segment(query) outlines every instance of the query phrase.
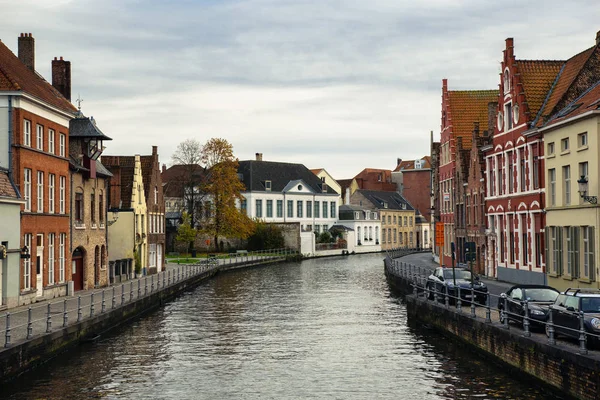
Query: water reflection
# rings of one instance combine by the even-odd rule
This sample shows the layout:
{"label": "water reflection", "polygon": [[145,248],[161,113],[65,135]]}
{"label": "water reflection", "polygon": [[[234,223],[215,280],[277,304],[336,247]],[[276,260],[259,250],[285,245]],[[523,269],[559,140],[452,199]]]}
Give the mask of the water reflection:
{"label": "water reflection", "polygon": [[389,292],[383,273],[381,254],[335,259],[313,260],[225,274],[182,296],[155,312],[93,344],[80,347],[2,389],[2,396],[13,399],[77,399],[81,398],[174,399],[314,399],[400,399],[404,398],[427,399],[493,398],[534,400],[554,398],[543,390],[515,380],[503,371],[472,355],[440,335],[425,329],[408,325],[404,305]]}

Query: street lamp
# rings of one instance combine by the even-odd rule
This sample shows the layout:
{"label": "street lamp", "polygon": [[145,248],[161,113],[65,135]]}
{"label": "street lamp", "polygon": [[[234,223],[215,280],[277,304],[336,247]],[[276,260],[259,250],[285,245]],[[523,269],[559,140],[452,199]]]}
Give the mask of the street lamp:
{"label": "street lamp", "polygon": [[597,204],[597,196],[589,196],[587,195],[588,185],[588,181],[584,174],[577,182],[579,187],[579,191],[580,197],[585,201],[583,202],[588,202],[591,204]]}

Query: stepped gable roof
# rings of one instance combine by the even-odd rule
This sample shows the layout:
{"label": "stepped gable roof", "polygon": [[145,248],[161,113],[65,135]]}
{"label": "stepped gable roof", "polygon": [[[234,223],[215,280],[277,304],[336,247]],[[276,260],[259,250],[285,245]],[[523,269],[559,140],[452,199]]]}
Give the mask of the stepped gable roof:
{"label": "stepped gable roof", "polygon": [[600,81],[598,81],[578,98],[569,103],[563,108],[553,115],[550,120],[545,126],[551,126],[560,122],[594,110],[600,110]]}
{"label": "stepped gable roof", "polygon": [[[152,174],[153,170],[153,166],[155,165],[155,160],[153,155],[147,155],[145,156],[140,156],[140,162],[142,170],[142,174],[144,189],[144,191],[146,202],[149,202],[150,196],[150,187]],[[156,164],[156,165],[158,169],[158,164]]]}
{"label": "stepped gable roof", "polygon": [[134,178],[135,160],[135,156],[101,156],[102,163],[113,175],[117,175],[115,171],[119,171],[120,182],[111,182],[111,186],[120,185],[120,191],[122,208],[126,209],[130,208]]}
{"label": "stepped gable roof", "polygon": [[12,184],[8,175],[6,172],[0,171],[0,198],[18,198],[17,192]]}
{"label": "stepped gable roof", "polygon": [[481,126],[487,126],[488,120],[488,104],[491,102],[498,102],[499,90],[465,90],[463,91],[448,91],[448,105],[450,113],[449,120],[452,126],[452,133],[455,138],[462,137],[463,149],[471,149],[472,139],[473,123],[478,121]]}
{"label": "stepped gable roof", "polygon": [[[301,180],[307,185],[316,193],[322,193],[322,183],[320,179],[306,167],[301,164],[297,164],[281,162],[248,160],[244,161],[239,161],[238,174],[241,174],[241,179],[245,186],[247,191],[266,191],[264,181],[271,180],[271,192],[282,192],[290,181]],[[338,194],[335,190],[328,186],[326,194]]]}
{"label": "stepped gable roof", "polygon": [[99,140],[113,140],[104,134],[98,127],[93,117],[88,118],[81,115],[69,121],[69,137],[90,138],[95,138]]}
{"label": "stepped gable roof", "polygon": [[565,61],[553,60],[516,60],[516,62],[529,112],[529,119],[534,120],[542,107],[547,96]]}
{"label": "stepped gable roof", "polygon": [[13,91],[26,93],[48,104],[68,113],[74,113],[78,110],[57,90],[53,86],[37,73],[28,69],[10,49],[0,40],[0,91]]}
{"label": "stepped gable roof", "polygon": [[411,204],[402,196],[396,192],[384,191],[362,190],[356,190],[360,193],[372,203],[376,207],[379,209],[400,210],[414,210]]}

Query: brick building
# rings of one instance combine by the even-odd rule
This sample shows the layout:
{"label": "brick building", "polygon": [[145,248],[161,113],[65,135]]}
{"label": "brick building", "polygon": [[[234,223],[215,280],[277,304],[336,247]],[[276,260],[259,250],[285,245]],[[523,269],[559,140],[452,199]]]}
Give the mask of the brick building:
{"label": "brick building", "polygon": [[140,160],[144,185],[144,189],[146,202],[148,234],[148,273],[154,273],[162,271],[164,267],[165,243],[165,205],[158,152],[157,151],[157,146],[152,146],[152,154],[148,156],[140,156]]}
{"label": "brick building", "polygon": [[441,134],[439,150],[436,154],[438,158],[434,162],[438,169],[435,175],[436,180],[434,185],[440,193],[439,204],[439,210],[440,224],[436,224],[435,231],[436,236],[443,237],[439,256],[441,265],[452,265],[452,244],[454,243],[456,249],[455,253],[458,257],[462,252],[462,248],[457,246],[456,233],[456,218],[459,217],[460,233],[464,244],[465,233],[463,224],[464,208],[463,184],[466,183],[466,173],[457,166],[456,154],[460,151],[470,151],[472,144],[473,123],[486,124],[488,119],[488,103],[497,101],[498,95],[498,90],[476,90],[448,91],[447,79],[443,79],[442,92]]}
{"label": "brick building", "polygon": [[392,171],[390,170],[382,169],[366,168],[354,177],[359,189],[381,191],[396,191],[397,189],[396,184],[392,180]]}
{"label": "brick building", "polygon": [[107,255],[107,210],[108,178],[112,175],[102,164],[99,159],[104,147],[103,142],[111,139],[102,133],[93,118],[88,118],[80,115],[70,121],[69,138],[69,145],[72,199],[73,209],[71,215],[72,232],[71,236],[72,262],[72,277],[75,291],[105,286],[109,283]]}
{"label": "brick building", "polygon": [[35,41],[31,34],[21,34],[18,40],[18,58],[0,41],[0,90],[8,108],[9,116],[2,129],[8,129],[12,154],[9,168],[16,187],[24,200],[21,210],[21,248],[26,247],[29,258],[23,258],[20,263],[19,284],[20,288],[19,303],[23,304],[67,294],[67,282],[71,280],[70,255],[69,249],[70,237],[70,195],[68,150],[69,146],[69,122],[74,116],[77,110],[70,102],[70,79],[70,64],[62,59],[52,63],[53,82],[57,88],[46,81],[35,70]]}

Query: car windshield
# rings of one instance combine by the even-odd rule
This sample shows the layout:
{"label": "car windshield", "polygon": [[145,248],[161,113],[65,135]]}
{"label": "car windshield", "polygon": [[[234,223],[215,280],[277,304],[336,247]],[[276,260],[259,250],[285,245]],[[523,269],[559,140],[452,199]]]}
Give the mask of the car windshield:
{"label": "car windshield", "polygon": [[531,288],[525,290],[526,299],[529,301],[546,302],[554,302],[559,294],[558,292],[550,289],[542,288]]}
{"label": "car windshield", "polygon": [[[466,270],[462,270],[456,269],[455,272],[455,278],[458,279],[471,280],[471,272]],[[443,271],[444,279],[453,279],[452,270],[453,269],[447,269]]]}
{"label": "car windshield", "polygon": [[581,298],[581,310],[584,312],[600,312],[600,297],[585,297]]}

